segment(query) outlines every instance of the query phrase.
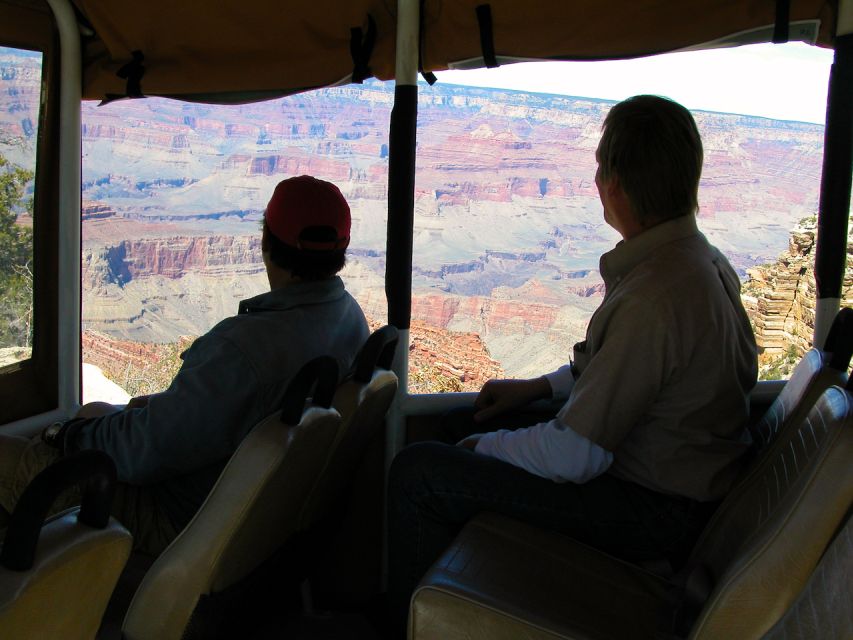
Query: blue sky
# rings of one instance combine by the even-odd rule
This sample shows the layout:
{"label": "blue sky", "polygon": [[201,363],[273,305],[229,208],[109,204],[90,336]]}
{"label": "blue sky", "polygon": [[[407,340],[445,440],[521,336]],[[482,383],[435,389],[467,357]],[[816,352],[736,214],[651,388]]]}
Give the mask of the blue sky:
{"label": "blue sky", "polygon": [[437,74],[440,82],[486,87],[509,88],[528,91],[620,100],[639,93],[651,93],[668,96],[691,109],[735,113],[823,124],[825,117],[827,84],[833,51],[799,43],[784,45],[767,44],[667,54],[641,59],[607,62],[552,62],[518,63],[497,68],[468,71],[448,71]]}

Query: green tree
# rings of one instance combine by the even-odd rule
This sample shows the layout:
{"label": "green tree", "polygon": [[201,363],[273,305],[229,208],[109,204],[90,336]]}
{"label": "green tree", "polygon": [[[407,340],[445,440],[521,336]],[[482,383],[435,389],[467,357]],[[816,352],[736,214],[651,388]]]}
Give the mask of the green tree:
{"label": "green tree", "polygon": [[33,172],[13,164],[0,154],[0,298],[4,302],[0,307],[0,347],[21,346],[27,347],[31,345],[32,325],[32,262],[33,250],[32,229],[17,223],[17,217],[20,212],[32,212],[32,199],[25,199],[26,186],[33,178]]}

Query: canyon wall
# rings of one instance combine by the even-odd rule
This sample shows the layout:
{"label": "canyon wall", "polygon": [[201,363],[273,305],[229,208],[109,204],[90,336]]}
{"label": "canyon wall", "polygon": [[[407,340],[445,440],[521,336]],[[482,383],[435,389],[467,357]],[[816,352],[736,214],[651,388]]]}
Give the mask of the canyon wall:
{"label": "canyon wall", "polygon": [[[791,232],[788,249],[780,255],[776,261],[747,269],[748,279],[743,286],[742,297],[755,331],[757,343],[763,362],[769,362],[794,352],[799,356],[810,348],[814,327],[816,293],[814,273],[814,260],[816,221],[814,217],[804,218]],[[853,247],[848,230],[847,265],[842,288],[842,306],[853,306]]]}
{"label": "canyon wall", "polygon": [[263,272],[259,236],[179,236],[154,239],[123,240],[111,246],[84,249],[82,260],[82,279],[84,288],[93,289],[106,283],[122,285],[141,278],[163,277],[174,280],[192,272],[207,276],[218,276],[229,277]]}
{"label": "canyon wall", "polygon": [[[386,309],[384,286],[387,211],[388,125],[393,98],[392,84],[369,81],[361,86],[335,87],[256,104],[221,107],[153,99],[82,105],[83,202],[83,327],[120,341],[174,344],[184,335],[199,335],[235,310],[237,302],[267,288],[258,245],[260,216],[277,181],[305,172],[336,182],[352,206],[354,231],[344,280],[370,316],[379,321]],[[473,385],[492,375],[533,375],[564,363],[604,292],[597,261],[619,238],[604,222],[595,184],[595,150],[610,101],[439,84],[419,89],[413,252],[413,355],[446,386]],[[788,234],[797,221],[816,211],[822,158],[823,126],[730,114],[694,112],[706,153],[700,190],[699,228],[727,255],[745,282],[744,295],[765,360],[806,348],[813,321],[812,231],[806,225]],[[13,142],[2,151],[33,162],[39,84],[38,59],[28,54],[2,54],[0,72],[8,90],[0,91],[0,141]]]}
{"label": "canyon wall", "polygon": [[[584,325],[604,293],[597,273],[580,271],[573,277],[553,281],[526,280],[519,286],[486,287],[483,295],[461,295],[448,292],[415,292],[412,301],[412,332],[413,386],[426,388],[426,378],[432,377],[441,390],[476,390],[487,378],[503,375],[529,375],[558,366],[569,355],[572,342],[582,338]],[[149,315],[162,329],[164,298],[153,293],[163,288],[157,282],[173,281],[186,302],[188,320],[174,323],[173,331],[200,334],[192,326],[210,326],[222,316],[232,314],[237,299],[257,293],[251,289],[263,287],[263,271],[257,236],[222,236],[182,236],[121,241],[110,247],[92,247],[85,249],[82,274],[87,300],[94,300],[100,309],[111,297],[116,301],[108,319],[90,311],[91,305],[84,305],[84,321],[89,328],[108,333],[118,339],[135,337],[133,332],[124,329],[142,324]],[[749,268],[743,287],[743,301],[754,328],[764,371],[786,357],[802,354],[809,347],[814,328],[815,291],[813,261],[816,225],[814,218],[806,218],[790,233],[788,249],[773,262]],[[359,261],[378,257],[355,254],[344,278],[369,315],[377,318],[384,314],[382,286]],[[481,279],[486,269],[482,261],[464,265],[444,266],[428,277],[449,278],[470,275]],[[843,305],[853,305],[853,254],[848,254],[848,268],[843,287]],[[141,301],[133,294],[129,299],[142,305],[143,312],[121,311],[121,292],[151,292]],[[128,340],[120,346],[125,360],[133,360],[148,348]],[[210,302],[210,293],[220,292],[225,279],[232,289],[221,303]],[[538,255],[500,255],[496,257],[506,261],[537,262]],[[177,338],[162,333],[154,342],[170,342]],[[173,300],[172,313],[182,306]],[[99,363],[107,360],[104,353],[97,357]]]}

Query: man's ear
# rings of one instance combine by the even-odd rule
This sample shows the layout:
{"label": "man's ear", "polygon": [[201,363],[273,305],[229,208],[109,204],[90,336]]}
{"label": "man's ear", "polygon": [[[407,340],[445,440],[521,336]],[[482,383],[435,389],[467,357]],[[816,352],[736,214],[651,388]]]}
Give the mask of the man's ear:
{"label": "man's ear", "polygon": [[621,182],[618,175],[616,173],[612,173],[608,180],[605,183],[605,187],[610,197],[615,197],[620,194],[624,194],[624,191],[621,186]]}
{"label": "man's ear", "polygon": [[618,175],[614,174],[606,185],[609,197],[611,201],[621,206],[628,206],[633,208],[627,195],[622,185]]}

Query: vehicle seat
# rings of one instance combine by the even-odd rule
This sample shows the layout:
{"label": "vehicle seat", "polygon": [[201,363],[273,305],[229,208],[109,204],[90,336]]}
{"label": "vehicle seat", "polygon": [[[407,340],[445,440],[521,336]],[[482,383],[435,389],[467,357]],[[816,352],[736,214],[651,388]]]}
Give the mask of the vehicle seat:
{"label": "vehicle seat", "polygon": [[541,530],[496,514],[481,514],[472,520],[425,576],[410,602],[409,633],[414,640],[477,638],[507,639],[660,637],[721,638],[760,638],[781,618],[803,588],[836,530],[845,518],[853,498],[853,398],[849,390],[833,387],[825,391],[798,428],[783,431],[746,479],[741,490],[723,501],[694,549],[685,571],[671,581],[585,546],[564,535]]}
{"label": "vehicle seat", "polygon": [[853,517],[848,517],[846,523],[833,540],[805,587],[793,604],[764,638],[768,640],[785,640],[795,638],[820,638],[833,639],[853,638],[853,579]]}
{"label": "vehicle seat", "polygon": [[385,417],[397,390],[397,376],[390,370],[398,339],[397,328],[386,326],[374,331],[357,355],[353,375],[338,387],[332,403],[342,416],[342,426],[324,470],[301,515],[302,525],[312,533],[305,540],[303,575],[296,578],[307,578],[302,587],[303,614],[311,615],[314,609],[313,598],[316,592],[329,606],[329,600],[360,601],[380,589],[378,569],[381,563],[382,511],[382,486],[374,483],[375,455],[384,440]]}
{"label": "vehicle seat", "polygon": [[[164,640],[207,636],[204,616],[196,615],[198,607],[206,598],[238,583],[279,550],[299,529],[299,514],[323,467],[340,425],[340,414],[330,406],[338,380],[338,366],[332,357],[321,357],[308,363],[292,380],[285,395],[282,408],[255,426],[245,438],[231,458],[201,508],[187,526],[153,564],[134,595],[122,627],[123,636],[129,640],[153,639]],[[313,396],[305,406],[313,388]]]}
{"label": "vehicle seat", "polygon": [[758,422],[750,427],[753,440],[754,453],[759,454],[771,444],[786,425],[797,424],[806,415],[825,389],[833,385],[845,386],[847,379],[847,372],[853,352],[853,309],[843,307],[835,317],[823,349],[813,348],[806,352],[794,369],[790,377],[772,404]]}
{"label": "vehicle seat", "polygon": [[310,528],[330,517],[335,518],[333,510],[340,506],[344,490],[350,481],[368,445],[378,434],[384,425],[384,419],[396,392],[398,384],[397,376],[390,370],[398,340],[398,332],[394,326],[385,326],[372,333],[357,356],[353,375],[338,386],[332,404],[340,412],[342,423],[329,454],[329,458],[317,483],[306,502],[301,516],[303,528]]}
{"label": "vehicle seat", "polygon": [[[37,475],[23,493],[12,515],[0,556],[0,635],[9,638],[39,638],[94,639],[108,601],[131,550],[132,538],[129,532],[109,515],[115,486],[116,472],[112,459],[103,452],[91,450],[77,453],[58,461]],[[45,516],[63,489],[85,482],[80,505],[45,520]]]}
{"label": "vehicle seat", "polygon": [[[795,367],[790,378],[759,421],[749,427],[753,441],[750,460],[744,467],[729,494],[737,494],[747,482],[751,474],[760,472],[760,461],[786,430],[797,429],[825,390],[834,385],[842,387],[846,385],[848,378],[847,370],[853,353],[853,309],[842,308],[834,319],[823,350],[815,348],[808,350]],[[670,563],[664,560],[639,563],[645,568],[669,578],[674,574]]]}

